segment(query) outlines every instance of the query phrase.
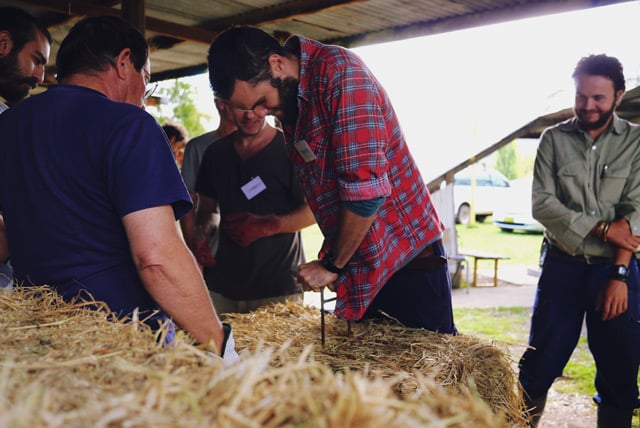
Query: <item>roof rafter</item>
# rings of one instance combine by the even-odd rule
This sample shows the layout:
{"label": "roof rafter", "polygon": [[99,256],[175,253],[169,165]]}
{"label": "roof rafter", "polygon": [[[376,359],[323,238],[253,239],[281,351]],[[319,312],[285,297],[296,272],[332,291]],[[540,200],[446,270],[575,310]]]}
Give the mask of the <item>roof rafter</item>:
{"label": "roof rafter", "polygon": [[[187,26],[146,16],[146,28],[149,32],[159,35],[176,39],[177,44],[181,41],[189,41],[210,44],[218,33],[233,25],[249,25],[258,26],[295,19],[299,17],[337,8],[343,7],[364,1],[365,0],[292,0],[292,1],[274,6],[257,9],[225,18],[206,21],[196,26]],[[85,0],[76,0],[72,2],[67,0],[23,0],[22,3],[42,8],[65,15],[70,18],[84,16],[106,15],[113,16],[121,16],[121,11],[113,7],[122,1],[110,1],[111,6]]]}
{"label": "roof rafter", "polygon": [[[89,1],[76,0],[72,2],[65,0],[23,0],[22,3],[43,8],[52,11],[66,15],[71,19],[75,17],[104,15],[113,16],[121,16],[121,11],[112,7],[98,5]],[[204,28],[196,26],[187,26],[146,16],[146,29],[151,32],[170,37],[182,40],[186,40],[208,44],[215,38],[216,34]],[[118,1],[112,3],[117,4],[122,3]]]}

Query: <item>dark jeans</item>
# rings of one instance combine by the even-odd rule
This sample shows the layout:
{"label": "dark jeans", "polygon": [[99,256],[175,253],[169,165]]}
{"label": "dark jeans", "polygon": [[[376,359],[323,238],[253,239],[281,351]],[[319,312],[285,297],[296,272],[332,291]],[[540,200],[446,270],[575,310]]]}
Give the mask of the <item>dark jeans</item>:
{"label": "dark jeans", "polygon": [[607,283],[610,263],[588,264],[547,255],[544,263],[534,304],[529,341],[530,348],[526,350],[519,363],[519,379],[526,393],[533,399],[545,396],[555,379],[560,376],[578,342],[586,314],[586,320],[589,348],[594,358],[597,371],[595,381],[597,393],[594,399],[598,404],[623,409],[631,409],[638,406],[638,390],[637,379],[640,360],[640,326],[639,322],[640,304],[638,297],[640,275],[635,257],[630,264],[630,277],[628,283],[629,309],[621,315],[609,321],[601,321],[602,311],[595,311],[595,300],[598,293]]}
{"label": "dark jeans", "polygon": [[[394,274],[376,296],[365,314],[365,318],[378,317],[381,311],[400,321],[405,326],[415,328],[422,328],[441,333],[457,333],[454,323],[451,299],[451,283],[448,267],[445,262],[441,267],[434,269],[414,269],[405,267]],[[431,257],[446,257],[444,246],[440,243],[435,246],[436,251]]]}

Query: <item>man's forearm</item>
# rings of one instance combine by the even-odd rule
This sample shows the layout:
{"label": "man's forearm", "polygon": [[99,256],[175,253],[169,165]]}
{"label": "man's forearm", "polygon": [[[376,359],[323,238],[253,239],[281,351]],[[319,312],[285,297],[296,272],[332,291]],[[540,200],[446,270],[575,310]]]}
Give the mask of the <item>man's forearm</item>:
{"label": "man's forearm", "polygon": [[219,222],[219,216],[216,216],[217,212],[217,201],[212,198],[206,196],[200,195],[198,199],[198,207],[195,213],[194,219],[195,218],[194,232],[203,233],[207,236],[211,235],[217,227]]}
{"label": "man's forearm", "polygon": [[197,341],[204,344],[214,341],[213,350],[219,353],[224,337],[221,323],[217,316],[194,257],[178,234],[173,216],[173,209],[169,206],[160,206],[133,212],[122,218],[130,244],[133,261],[145,287],[158,306]]}
{"label": "man's forearm", "polygon": [[167,315],[173,319],[177,325],[184,329],[199,343],[206,344],[213,340],[212,348],[217,354],[221,354],[221,348],[224,338],[221,322],[218,318],[197,265],[193,257],[184,246],[176,246],[171,252],[172,264],[162,264],[142,266],[139,271],[142,280],[150,294]]}
{"label": "man's forearm", "polygon": [[279,216],[277,233],[293,233],[298,231],[315,223],[315,218],[307,203],[305,203],[292,212]]}
{"label": "man's forearm", "polygon": [[341,268],[347,264],[361,244],[369,230],[375,218],[376,214],[368,217],[363,217],[343,207],[341,222],[337,238],[331,248],[335,266]]}

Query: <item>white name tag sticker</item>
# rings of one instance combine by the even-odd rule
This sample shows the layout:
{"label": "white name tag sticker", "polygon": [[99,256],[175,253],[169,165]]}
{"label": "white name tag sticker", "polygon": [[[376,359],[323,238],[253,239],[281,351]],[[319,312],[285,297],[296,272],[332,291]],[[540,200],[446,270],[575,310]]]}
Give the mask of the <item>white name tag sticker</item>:
{"label": "white name tag sticker", "polygon": [[305,162],[311,162],[317,158],[306,141],[303,139],[297,141],[294,146]]}
{"label": "white name tag sticker", "polygon": [[257,176],[241,187],[241,189],[247,199],[250,200],[260,193],[266,189],[266,186],[262,180],[259,176]]}

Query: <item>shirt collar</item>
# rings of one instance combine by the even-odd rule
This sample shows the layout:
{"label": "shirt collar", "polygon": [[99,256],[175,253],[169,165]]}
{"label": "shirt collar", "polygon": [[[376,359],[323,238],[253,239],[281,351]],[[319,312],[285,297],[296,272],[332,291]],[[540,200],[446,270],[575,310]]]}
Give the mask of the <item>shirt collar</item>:
{"label": "shirt collar", "polygon": [[298,97],[308,102],[310,90],[310,83],[309,66],[311,59],[315,56],[317,51],[323,46],[321,43],[307,38],[303,36],[295,35],[286,40],[284,45],[287,50],[296,54],[299,58],[298,87]]}
{"label": "shirt collar", "polygon": [[623,133],[626,129],[628,125],[627,121],[621,118],[615,113],[613,115],[612,128],[615,133],[619,135]]}

